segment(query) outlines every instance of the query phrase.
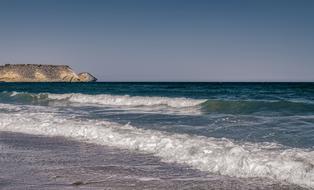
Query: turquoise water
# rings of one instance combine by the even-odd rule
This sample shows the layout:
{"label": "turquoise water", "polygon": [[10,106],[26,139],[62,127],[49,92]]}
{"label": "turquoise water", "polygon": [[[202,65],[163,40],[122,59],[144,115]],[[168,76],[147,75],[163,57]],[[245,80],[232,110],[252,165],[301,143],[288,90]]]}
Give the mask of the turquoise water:
{"label": "turquoise water", "polygon": [[280,181],[286,181],[303,186],[314,187],[314,83],[0,83],[0,130],[52,136],[64,136],[68,138],[153,154],[161,158],[166,162],[173,162],[185,164],[194,168],[211,173],[242,177],[268,177]]}

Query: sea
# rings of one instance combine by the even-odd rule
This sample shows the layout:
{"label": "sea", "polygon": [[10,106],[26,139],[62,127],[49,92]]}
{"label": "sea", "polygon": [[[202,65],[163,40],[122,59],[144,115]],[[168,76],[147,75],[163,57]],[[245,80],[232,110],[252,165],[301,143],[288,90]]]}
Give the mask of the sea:
{"label": "sea", "polygon": [[165,82],[96,82],[94,83],[0,83],[0,189],[134,189],[314,189],[314,83],[233,83]]}

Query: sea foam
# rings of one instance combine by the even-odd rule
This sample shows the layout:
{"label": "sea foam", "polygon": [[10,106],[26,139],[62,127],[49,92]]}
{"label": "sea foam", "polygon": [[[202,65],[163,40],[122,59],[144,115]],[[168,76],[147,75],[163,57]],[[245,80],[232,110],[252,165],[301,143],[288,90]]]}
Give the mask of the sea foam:
{"label": "sea foam", "polygon": [[230,140],[180,134],[175,134],[152,130],[146,130],[137,128],[129,124],[123,125],[107,121],[95,120],[84,120],[73,117],[62,115],[46,107],[36,106],[24,106],[22,110],[12,105],[0,104],[0,108],[5,109],[8,105],[8,109],[16,112],[10,113],[0,112],[0,131],[5,131],[18,132],[38,135],[57,136],[61,136],[74,139],[103,145],[149,153],[159,157],[166,162],[174,162],[188,165],[200,170],[225,175],[240,177],[264,177],[296,184],[307,187],[314,187],[314,151],[304,149],[288,148],[272,143],[256,144],[258,143],[237,143]]}
{"label": "sea foam", "polygon": [[111,106],[155,106],[162,105],[171,107],[176,108],[180,108],[196,106],[206,101],[206,99],[195,99],[179,97],[175,97],[171,98],[172,97],[146,96],[138,96],[120,95],[98,94],[93,94],[95,95],[90,94],[72,93],[61,94],[45,93],[38,93],[18,92],[15,91],[11,92],[4,92],[0,93],[0,97],[8,99],[9,98],[23,99],[30,100],[60,100],[79,103],[94,104],[106,105]]}
{"label": "sea foam", "polygon": [[163,113],[174,114],[187,115],[185,114],[193,115],[197,115],[201,114],[201,104],[206,101],[205,99],[177,98],[164,97],[152,96],[139,96],[119,95],[99,94],[91,95],[93,94],[70,93],[65,94],[43,93],[38,93],[18,92],[12,91],[14,92],[4,92],[0,93],[0,100],[4,100],[1,102],[17,102],[25,104],[45,104],[49,103],[49,105],[69,105],[66,103],[72,103],[73,106],[91,106],[111,107],[115,109],[121,109],[131,111],[135,111],[141,113],[147,113],[145,112],[154,113]]}
{"label": "sea foam", "polygon": [[126,95],[122,96],[118,95],[108,95],[104,94],[94,95],[90,95],[77,93],[69,94],[48,94],[48,98],[56,100],[67,100],[72,102],[85,103],[90,103],[106,105],[129,106],[147,106],[164,105],[176,108],[189,107],[198,105],[207,100],[200,100],[185,98],[179,98],[159,97],[137,96],[132,96]]}

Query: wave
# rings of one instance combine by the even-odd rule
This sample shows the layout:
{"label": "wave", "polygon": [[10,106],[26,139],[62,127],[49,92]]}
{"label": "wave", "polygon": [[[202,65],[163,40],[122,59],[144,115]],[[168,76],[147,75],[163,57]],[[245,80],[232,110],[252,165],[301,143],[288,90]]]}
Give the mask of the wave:
{"label": "wave", "polygon": [[[158,131],[141,129],[134,127],[129,124],[123,125],[107,121],[93,120],[80,120],[53,112],[48,107],[32,106],[24,106],[22,110],[11,113],[0,112],[0,131],[7,131],[50,136],[61,136],[103,145],[149,153],[159,157],[166,162],[185,164],[200,170],[209,172],[238,177],[264,177],[296,184],[307,187],[314,187],[314,151],[305,149],[287,148],[277,144],[266,143],[262,144],[254,143],[236,143],[224,138],[220,139],[198,136],[193,136],[181,134],[174,134]],[[2,104],[0,107],[5,110],[6,104]],[[8,105],[8,109],[13,109],[12,105]]]}
{"label": "wave", "polygon": [[132,96],[126,95],[122,96],[116,95],[107,95],[103,94],[97,95],[90,95],[75,93],[71,94],[48,94],[48,99],[61,100],[67,100],[72,102],[85,103],[89,103],[106,105],[125,106],[150,106],[163,105],[175,108],[179,108],[195,106],[205,101],[206,100],[200,100],[185,98],[178,98],[160,97],[138,96]]}
{"label": "wave", "polygon": [[202,111],[208,113],[214,113],[237,114],[248,114],[262,112],[280,112],[283,114],[294,114],[301,113],[303,114],[308,112],[313,113],[314,111],[314,104],[310,103],[303,102],[281,101],[255,101],[251,100],[247,101],[243,101],[213,100],[209,100],[201,104]]}
{"label": "wave", "polygon": [[186,98],[178,98],[146,96],[113,95],[101,94],[92,95],[88,94],[75,93],[63,94],[42,93],[34,94],[36,93],[13,92],[2,92],[0,95],[1,96],[7,99],[10,98],[13,100],[27,101],[31,102],[38,101],[44,101],[53,100],[66,101],[78,103],[92,104],[96,104],[112,106],[155,106],[162,105],[171,107],[175,108],[179,108],[190,107],[198,105],[207,100],[202,100]]}
{"label": "wave", "polygon": [[[72,102],[72,103],[89,104],[108,106],[117,106],[140,107],[144,109],[143,107],[148,107],[152,110],[158,110],[162,107],[167,107],[172,109],[172,111],[178,111],[185,112],[190,114],[195,113],[199,113],[200,109],[205,114],[215,113],[220,114],[243,114],[266,113],[271,114],[275,112],[286,115],[301,114],[314,113],[314,104],[311,102],[297,102],[285,100],[278,101],[236,100],[212,100],[200,99],[169,97],[145,96],[114,95],[104,94],[96,94],[96,95],[76,93],[61,94],[45,93],[39,93],[7,92],[2,92],[0,95],[0,99],[4,99],[7,101],[37,103],[43,103],[51,101]],[[193,108],[191,109],[185,109],[187,108]]]}

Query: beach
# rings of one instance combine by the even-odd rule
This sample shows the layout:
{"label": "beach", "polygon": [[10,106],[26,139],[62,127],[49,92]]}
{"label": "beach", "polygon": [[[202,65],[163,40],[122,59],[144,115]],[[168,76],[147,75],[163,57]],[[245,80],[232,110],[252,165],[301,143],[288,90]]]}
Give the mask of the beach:
{"label": "beach", "polygon": [[0,172],[0,187],[6,189],[76,189],[190,189],[310,189],[314,187],[314,160],[313,141],[314,107],[313,90],[313,83],[99,83],[4,83],[0,87]]}
{"label": "beach", "polygon": [[205,173],[179,164],[168,164],[163,162],[158,158],[151,155],[144,154],[92,144],[79,142],[59,137],[50,137],[29,135],[18,133],[0,132],[0,142],[1,156],[0,163],[1,167],[0,178],[0,189],[66,189],[305,189],[297,186],[284,184],[265,179],[242,179]]}

